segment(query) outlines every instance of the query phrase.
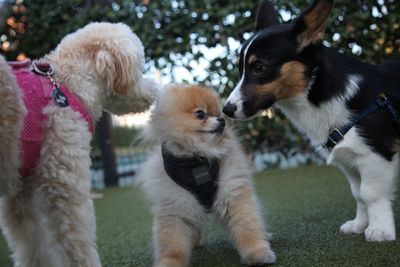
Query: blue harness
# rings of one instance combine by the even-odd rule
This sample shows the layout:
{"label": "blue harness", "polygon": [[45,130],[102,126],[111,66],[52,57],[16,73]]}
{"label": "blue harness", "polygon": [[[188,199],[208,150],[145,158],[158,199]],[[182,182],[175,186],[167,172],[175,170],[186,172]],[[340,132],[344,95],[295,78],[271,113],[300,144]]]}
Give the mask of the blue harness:
{"label": "blue harness", "polygon": [[324,146],[330,150],[334,148],[336,144],[340,142],[344,137],[344,136],[351,128],[357,124],[371,113],[381,108],[385,109],[389,113],[391,117],[395,122],[399,122],[399,114],[396,110],[391,102],[384,93],[381,93],[372,103],[362,110],[355,116],[353,118],[349,123],[340,128],[335,128],[329,135],[327,141]]}

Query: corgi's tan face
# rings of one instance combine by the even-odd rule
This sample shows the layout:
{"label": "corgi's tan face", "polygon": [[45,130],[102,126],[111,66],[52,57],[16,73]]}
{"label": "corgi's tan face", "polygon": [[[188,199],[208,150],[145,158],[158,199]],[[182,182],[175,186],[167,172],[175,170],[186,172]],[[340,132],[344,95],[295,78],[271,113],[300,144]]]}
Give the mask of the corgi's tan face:
{"label": "corgi's tan face", "polygon": [[208,142],[218,140],[224,136],[225,121],[221,116],[219,101],[217,95],[210,90],[199,86],[173,86],[166,89],[155,108],[153,116],[153,123],[157,127],[160,134],[169,138],[186,140],[190,139],[194,142]]}

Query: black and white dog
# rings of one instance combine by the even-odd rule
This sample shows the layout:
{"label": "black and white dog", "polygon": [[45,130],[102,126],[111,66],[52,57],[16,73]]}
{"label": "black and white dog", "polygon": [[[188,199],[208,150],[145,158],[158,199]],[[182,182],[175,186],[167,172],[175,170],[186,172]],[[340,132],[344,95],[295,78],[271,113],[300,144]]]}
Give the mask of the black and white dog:
{"label": "black and white dog", "polygon": [[319,146],[328,163],[338,166],[346,175],[350,183],[353,195],[357,202],[357,210],[355,219],[345,222],[340,228],[341,232],[348,234],[365,232],[366,241],[384,241],[396,239],[396,233],[392,205],[399,165],[399,147],[400,124],[398,120],[398,114],[400,110],[400,60],[395,60],[376,66],[369,65],[355,60],[327,47],[322,44],[324,28],[333,5],[333,0],[317,0],[298,17],[289,23],[280,25],[275,9],[269,1],[262,1],[258,8],[256,22],[256,33],[244,43],[239,56],[240,81],[230,95],[223,110],[228,116],[238,119],[244,119],[254,116],[260,111],[275,105],[303,132],[307,135],[313,145]]}

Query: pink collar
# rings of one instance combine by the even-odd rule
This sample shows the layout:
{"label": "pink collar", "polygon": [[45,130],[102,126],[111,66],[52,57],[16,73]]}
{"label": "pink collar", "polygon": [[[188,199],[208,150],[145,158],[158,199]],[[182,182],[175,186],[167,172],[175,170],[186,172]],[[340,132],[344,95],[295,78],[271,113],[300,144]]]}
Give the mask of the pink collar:
{"label": "pink collar", "polygon": [[[44,122],[48,119],[43,113],[43,109],[50,105],[56,105],[52,96],[54,86],[47,76],[38,75],[28,69],[30,62],[27,61],[23,62],[9,62],[13,69],[17,82],[23,93],[24,97],[24,103],[27,110],[27,114],[24,119],[24,124],[21,136],[21,164],[20,173],[22,177],[26,177],[32,175],[39,161],[41,147],[44,140]],[[68,101],[68,106],[59,108],[70,108],[80,114],[81,118],[87,122],[89,131],[94,134],[94,123],[90,114],[85,106],[78,97],[71,92],[67,87],[60,85],[59,90],[61,96],[65,96]]]}

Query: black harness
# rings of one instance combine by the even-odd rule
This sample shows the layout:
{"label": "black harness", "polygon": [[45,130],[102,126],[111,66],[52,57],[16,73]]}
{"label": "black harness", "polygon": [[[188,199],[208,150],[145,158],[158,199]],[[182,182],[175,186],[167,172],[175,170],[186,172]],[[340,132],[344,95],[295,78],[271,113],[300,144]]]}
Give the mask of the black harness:
{"label": "black harness", "polygon": [[218,189],[219,167],[219,163],[217,159],[209,159],[202,157],[193,157],[191,158],[177,157],[172,154],[162,144],[162,156],[164,164],[164,168],[169,177],[178,185],[192,193],[205,208],[208,212],[213,205]]}
{"label": "black harness", "polygon": [[340,128],[335,128],[329,135],[327,141],[324,146],[330,150],[334,148],[336,144],[340,142],[344,137],[344,136],[351,128],[357,124],[371,113],[381,108],[385,109],[390,115],[393,121],[399,122],[400,118],[398,113],[391,102],[386,96],[385,94],[381,93],[371,104],[362,110],[357,114],[353,118],[349,123],[344,126]]}

